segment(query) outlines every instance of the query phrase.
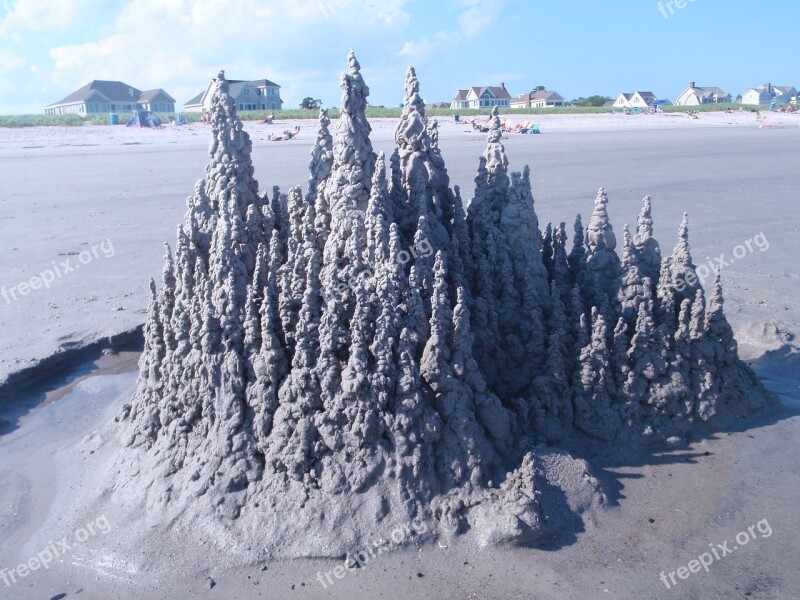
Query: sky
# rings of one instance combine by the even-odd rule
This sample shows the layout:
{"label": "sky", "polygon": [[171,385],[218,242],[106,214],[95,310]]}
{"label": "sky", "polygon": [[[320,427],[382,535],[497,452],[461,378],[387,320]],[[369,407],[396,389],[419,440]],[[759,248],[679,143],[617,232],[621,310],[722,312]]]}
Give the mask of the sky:
{"label": "sky", "polygon": [[425,101],[450,101],[458,88],[504,84],[513,96],[543,85],[570,99],[598,94],[616,97],[620,92],[651,91],[659,98],[675,99],[692,80],[700,86],[719,86],[734,96],[764,82],[800,87],[800,64],[794,51],[800,7],[798,2],[721,0],[581,0],[544,2],[533,0],[0,0],[0,114],[37,113],[94,79],[120,80],[139,89],[164,88],[181,105],[202,90],[222,67],[230,79],[269,79],[280,84],[284,108],[295,108],[305,96],[321,99],[326,107],[339,105],[339,78],[351,49],[357,54],[373,105],[398,106],[402,100],[406,66],[415,65]]}

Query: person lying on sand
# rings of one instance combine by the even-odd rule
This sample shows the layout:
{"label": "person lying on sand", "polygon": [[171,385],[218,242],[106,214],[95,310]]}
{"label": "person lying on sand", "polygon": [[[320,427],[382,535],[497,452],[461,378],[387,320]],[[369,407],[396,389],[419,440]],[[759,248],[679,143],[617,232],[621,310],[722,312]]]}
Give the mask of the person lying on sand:
{"label": "person lying on sand", "polygon": [[489,131],[489,127],[481,125],[475,122],[475,120],[473,120],[469,123],[471,123],[473,130],[478,131],[482,133],[486,133]]}
{"label": "person lying on sand", "polygon": [[300,126],[295,126],[294,131],[286,130],[284,131],[282,136],[279,136],[273,133],[270,139],[272,141],[286,141],[290,140],[294,138],[298,135],[300,130]]}
{"label": "person lying on sand", "polygon": [[264,119],[259,122],[261,124],[272,124],[274,120],[274,114],[270,113],[272,114],[267,115]]}

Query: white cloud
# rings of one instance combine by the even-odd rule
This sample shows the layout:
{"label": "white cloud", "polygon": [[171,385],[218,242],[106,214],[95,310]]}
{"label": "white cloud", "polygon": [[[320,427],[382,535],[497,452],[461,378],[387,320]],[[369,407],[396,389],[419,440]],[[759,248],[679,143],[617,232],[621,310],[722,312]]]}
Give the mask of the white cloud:
{"label": "white cloud", "polygon": [[12,53],[0,47],[0,88],[4,89],[10,92],[16,91],[19,88],[16,82],[17,78],[13,76],[14,72],[22,68],[25,64],[24,58]]}
{"label": "white cloud", "polygon": [[469,0],[460,2],[470,7],[458,16],[457,21],[461,31],[465,37],[475,37],[491,26],[496,20],[501,4],[501,0]]}
{"label": "white cloud", "polygon": [[0,34],[15,36],[19,41],[21,33],[28,31],[37,32],[48,30],[66,31],[82,18],[86,18],[86,13],[91,4],[97,4],[96,0],[4,0],[4,9],[6,13],[0,20]]}
{"label": "white cloud", "polygon": [[[51,48],[50,55],[53,61],[52,80],[58,88],[68,92],[93,79],[119,79],[141,88],[164,87],[181,104],[201,90],[221,67],[233,78],[267,77],[283,85],[282,95],[288,106],[311,94],[319,97],[321,81],[331,90],[330,97],[323,98],[329,105],[338,102],[337,72],[344,68],[347,51],[353,48],[357,54],[393,55],[400,44],[408,16],[403,10],[404,0],[394,0],[382,3],[377,0],[337,0],[274,0],[267,4],[258,0],[225,1],[221,0],[139,0],[125,5],[107,35],[93,41]],[[402,87],[402,65],[383,66],[399,73],[398,88]],[[369,65],[363,65],[368,79]],[[334,10],[322,10],[331,4]]]}
{"label": "white cloud", "polygon": [[423,38],[418,41],[406,41],[401,50],[399,55],[413,58],[418,64],[427,61],[434,61],[439,53],[447,51],[467,39],[478,36],[495,22],[503,0],[458,0],[458,5],[466,8],[456,18],[458,29],[454,31],[441,30],[432,35]]}
{"label": "white cloud", "polygon": [[423,38],[417,42],[407,41],[401,50],[400,54],[415,61],[423,61],[427,59],[435,60],[437,54],[460,41],[461,37],[457,32],[438,31],[432,36]]}

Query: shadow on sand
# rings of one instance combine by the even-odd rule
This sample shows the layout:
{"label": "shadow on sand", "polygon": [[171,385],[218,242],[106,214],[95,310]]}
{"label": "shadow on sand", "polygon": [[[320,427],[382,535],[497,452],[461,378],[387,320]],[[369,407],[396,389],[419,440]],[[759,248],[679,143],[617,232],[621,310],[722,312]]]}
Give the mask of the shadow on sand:
{"label": "shadow on sand", "polygon": [[[753,412],[739,411],[714,420],[711,424],[699,423],[690,431],[685,441],[677,446],[663,442],[651,443],[632,448],[592,439],[580,434],[559,443],[558,447],[589,463],[607,495],[609,506],[618,506],[625,497],[625,480],[640,479],[645,475],[619,471],[648,466],[663,465],[693,464],[714,454],[708,451],[697,451],[692,449],[699,441],[720,439],[724,435],[732,435],[769,426],[800,414],[800,382],[797,375],[800,371],[800,351],[789,343],[779,349],[767,352],[756,360],[746,361],[768,390],[778,397],[779,402],[772,406]],[[575,543],[579,534],[585,531],[583,518],[570,509],[563,491],[552,487],[546,491],[548,498],[548,518],[553,510],[558,521],[558,534],[531,546],[542,550],[555,550]]]}

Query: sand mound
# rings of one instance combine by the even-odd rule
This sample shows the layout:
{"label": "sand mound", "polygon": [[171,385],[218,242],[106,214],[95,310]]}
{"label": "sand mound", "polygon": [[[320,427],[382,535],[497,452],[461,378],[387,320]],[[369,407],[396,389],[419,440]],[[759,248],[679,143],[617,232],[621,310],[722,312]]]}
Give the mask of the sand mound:
{"label": "sand mound", "polygon": [[725,317],[719,277],[707,301],[696,274],[688,245],[688,219],[684,217],[672,256],[663,258],[653,233],[649,199],[645,199],[635,236],[624,229],[621,256],[606,208],[609,196],[601,188],[585,231],[578,215],[569,251],[565,223],[540,231],[528,171],[510,174],[496,110],[467,211],[458,188],[452,189],[438,144],[437,124],[426,119],[414,69],[407,72],[404,109],[389,165],[372,151],[365,111],[369,92],[353,54],[342,80],[342,111],[334,140],[322,110],[308,188],[260,194],[250,156],[252,145],[237,116],[223,73],[218,77],[213,102],[213,137],[205,177],[196,184],[174,254],[167,248],[161,290],[152,282],[138,392],[117,418],[128,449],[120,458],[117,491],[145,501],[160,520],[208,530],[233,548],[257,542],[275,556],[341,555],[411,521],[427,524],[417,539],[460,533],[474,535],[480,544],[537,542],[568,515],[604,504],[603,493],[583,462],[537,444],[589,436],[619,443],[678,437],[719,413],[759,408],[773,401],[749,369],[737,359],[737,346]]}

